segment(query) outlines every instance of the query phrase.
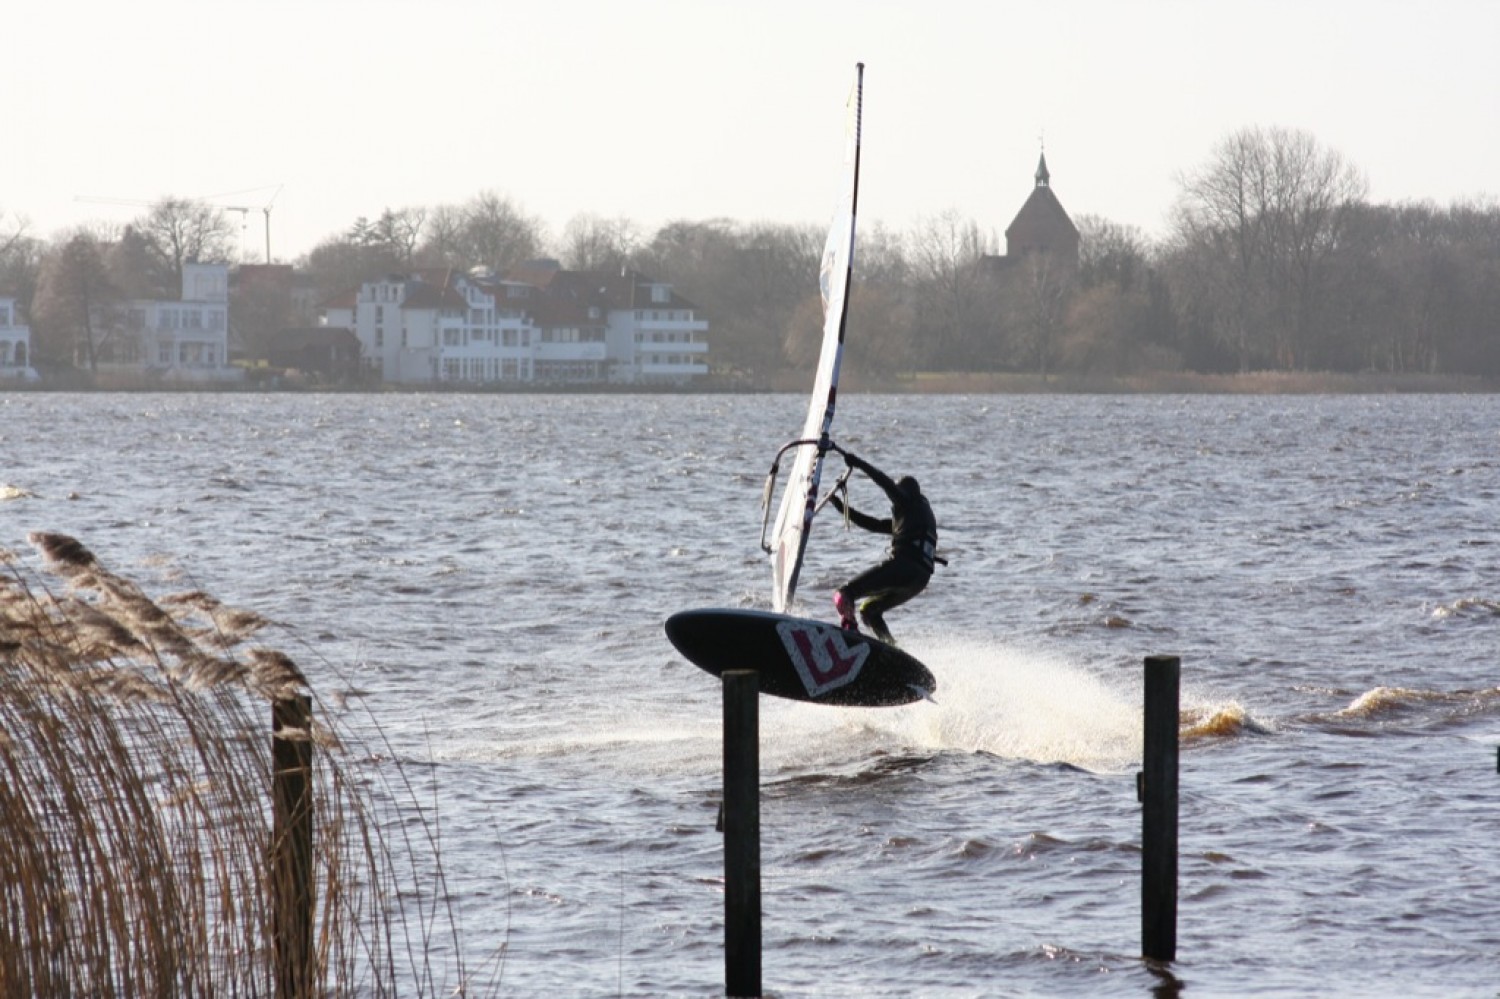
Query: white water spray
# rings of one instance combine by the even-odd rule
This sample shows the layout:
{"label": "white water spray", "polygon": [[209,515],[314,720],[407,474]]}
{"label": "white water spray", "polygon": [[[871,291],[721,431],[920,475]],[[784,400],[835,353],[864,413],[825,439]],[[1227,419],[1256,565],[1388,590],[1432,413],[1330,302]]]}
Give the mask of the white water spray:
{"label": "white water spray", "polygon": [[896,709],[836,709],[793,702],[763,702],[763,764],[792,766],[841,761],[878,751],[895,753],[982,752],[1010,759],[1069,764],[1093,770],[1121,770],[1140,758],[1141,746],[1140,710],[1126,693],[1114,688],[1086,668],[1048,652],[1004,646],[988,639],[917,636],[902,646],[929,666],[939,681],[934,703],[922,702]]}

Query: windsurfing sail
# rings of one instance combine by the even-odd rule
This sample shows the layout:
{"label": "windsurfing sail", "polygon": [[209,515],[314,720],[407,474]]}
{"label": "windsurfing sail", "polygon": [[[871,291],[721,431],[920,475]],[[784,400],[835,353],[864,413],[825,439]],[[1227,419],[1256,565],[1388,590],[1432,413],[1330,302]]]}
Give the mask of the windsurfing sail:
{"label": "windsurfing sail", "polygon": [[822,343],[807,416],[800,437],[781,449],[769,475],[763,500],[767,515],[781,456],[790,450],[795,455],[769,543],[762,526],[762,547],[770,554],[773,577],[772,604],[776,611],[785,612],[794,595],[812,521],[819,506],[817,492],[834,414],[848,308],[848,295],[853,265],[860,154],[863,70],[862,62],[856,66],[856,79],[848,104],[844,166],[840,191],[821,262],[820,281],[824,317]]}

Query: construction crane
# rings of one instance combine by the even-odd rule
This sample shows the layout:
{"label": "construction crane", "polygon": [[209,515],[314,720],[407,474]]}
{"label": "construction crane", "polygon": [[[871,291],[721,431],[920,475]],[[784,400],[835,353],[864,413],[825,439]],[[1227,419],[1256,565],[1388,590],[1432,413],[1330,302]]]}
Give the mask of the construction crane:
{"label": "construction crane", "polygon": [[[272,207],[284,185],[277,185],[271,198],[259,209],[248,206],[219,204],[214,203],[214,199],[266,190],[266,187],[258,188],[218,195],[180,199],[192,203],[200,203],[219,210],[238,212],[241,216],[243,229],[250,212],[260,210],[264,216],[265,248],[266,264],[271,263],[270,218]],[[139,207],[153,207],[168,199],[162,198],[151,201],[145,200],[90,196],[75,196],[75,201],[104,204],[125,205]]]}

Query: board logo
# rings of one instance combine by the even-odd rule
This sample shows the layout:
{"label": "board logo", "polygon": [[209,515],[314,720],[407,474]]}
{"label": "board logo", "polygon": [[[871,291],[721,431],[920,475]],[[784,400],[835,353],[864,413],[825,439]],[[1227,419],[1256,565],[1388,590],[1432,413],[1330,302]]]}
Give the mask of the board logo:
{"label": "board logo", "polygon": [[809,696],[814,698],[853,682],[858,676],[871,650],[869,645],[862,643],[852,644],[846,641],[843,631],[828,625],[798,620],[787,620],[776,623],[777,633]]}

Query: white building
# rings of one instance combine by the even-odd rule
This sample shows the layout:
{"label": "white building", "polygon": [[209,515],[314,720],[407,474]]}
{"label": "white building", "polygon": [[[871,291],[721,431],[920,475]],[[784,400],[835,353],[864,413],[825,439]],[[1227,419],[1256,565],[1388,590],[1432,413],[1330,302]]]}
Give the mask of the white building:
{"label": "white building", "polygon": [[511,276],[545,292],[550,298],[567,302],[587,311],[591,318],[604,324],[607,365],[604,380],[621,384],[686,385],[707,374],[707,321],[699,318],[695,305],[675,293],[670,283],[651,279],[627,268],[617,272],[565,272],[549,261],[519,267]]}
{"label": "white building", "polygon": [[484,283],[441,268],[364,283],[358,291],[325,304],[320,319],[322,325],[346,327],[356,332],[365,361],[388,383],[476,382],[532,381],[533,344],[538,340],[536,329],[524,308],[510,297],[514,290],[494,281]]}
{"label": "white building", "polygon": [[134,300],[125,304],[121,324],[106,342],[99,364],[99,371],[151,375],[168,380],[191,381],[228,381],[240,379],[243,371],[228,364],[228,264],[186,263],[183,267],[181,300]]}
{"label": "white building", "polygon": [[694,306],[672,293],[670,286],[626,271],[618,275],[563,271],[551,262],[524,266],[502,279],[479,269],[467,275],[451,270],[425,271],[364,283],[360,289],[324,305],[321,323],[354,330],[367,362],[389,383],[561,384],[644,383],[685,384],[706,373],[706,321],[696,318]]}
{"label": "white building", "polygon": [[34,380],[38,377],[31,365],[30,327],[20,321],[15,299],[8,297],[0,297],[0,381],[15,379]]}

